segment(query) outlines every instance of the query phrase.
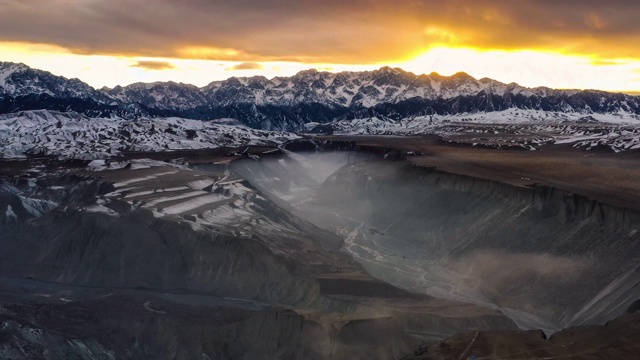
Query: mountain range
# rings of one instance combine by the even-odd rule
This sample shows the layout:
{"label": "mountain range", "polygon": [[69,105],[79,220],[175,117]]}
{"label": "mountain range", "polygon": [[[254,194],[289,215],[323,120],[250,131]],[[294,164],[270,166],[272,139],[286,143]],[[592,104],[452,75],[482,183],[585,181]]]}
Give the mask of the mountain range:
{"label": "mountain range", "polygon": [[79,113],[91,117],[114,117],[128,119],[143,117],[177,117],[200,120],[233,118],[252,128],[270,130],[299,130],[309,123],[325,123],[374,117],[391,121],[434,115],[441,116],[501,112],[510,109],[516,109],[575,114],[610,114],[637,119],[640,114],[640,97],[594,90],[556,90],[544,87],[529,88],[513,83],[507,84],[487,78],[478,79],[461,72],[447,77],[436,73],[417,75],[398,68],[383,67],[376,71],[331,73],[308,69],[290,77],[232,77],[226,80],[213,82],[201,88],[187,84],[171,82],[137,83],[126,86],[96,89],[77,79],[69,79],[21,64],[0,62],[0,113],[11,113],[28,110],[48,110]]}

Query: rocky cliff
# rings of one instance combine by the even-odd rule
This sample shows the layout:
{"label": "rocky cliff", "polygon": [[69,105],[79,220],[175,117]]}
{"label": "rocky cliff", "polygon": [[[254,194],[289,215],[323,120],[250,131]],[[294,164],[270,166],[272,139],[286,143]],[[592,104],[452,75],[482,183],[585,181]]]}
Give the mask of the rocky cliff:
{"label": "rocky cliff", "polygon": [[[316,200],[364,222],[373,229],[354,238],[352,252],[361,258],[369,272],[401,287],[452,298],[467,298],[478,303],[492,303],[525,322],[531,321],[522,312],[535,315],[540,326],[560,327],[588,323],[602,323],[619,315],[640,295],[640,272],[638,268],[640,240],[640,215],[637,211],[614,206],[548,187],[517,187],[497,182],[446,173],[393,162],[362,162],[347,165],[328,178],[319,192]],[[391,264],[399,274],[389,275],[388,268]]]}

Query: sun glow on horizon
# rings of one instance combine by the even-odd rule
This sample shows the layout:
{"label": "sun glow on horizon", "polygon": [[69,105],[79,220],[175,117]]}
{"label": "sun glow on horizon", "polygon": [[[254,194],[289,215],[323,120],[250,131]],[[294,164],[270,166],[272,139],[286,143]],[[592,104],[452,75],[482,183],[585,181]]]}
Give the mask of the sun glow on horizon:
{"label": "sun glow on horizon", "polygon": [[486,77],[507,83],[515,82],[522,86],[533,87],[543,86],[559,89],[593,89],[609,91],[640,91],[640,75],[634,76],[640,67],[640,59],[600,59],[596,57],[566,54],[559,52],[539,50],[518,50],[512,51],[465,48],[438,47],[427,50],[418,56],[397,65],[404,69],[418,74],[436,72],[442,75],[451,75],[457,72],[465,72],[479,79]]}
{"label": "sun glow on horizon", "polygon": [[602,59],[594,57],[565,54],[559,52],[535,50],[524,50],[512,51],[446,47],[442,46],[422,51],[408,60],[389,63],[356,64],[309,63],[286,61],[256,61],[206,60],[175,58],[138,57],[109,55],[86,55],[74,54],[63,48],[50,45],[8,42],[0,42],[0,61],[21,62],[32,67],[70,78],[78,78],[96,88],[122,86],[137,82],[172,81],[204,86],[213,81],[226,79],[233,76],[239,77],[259,75],[271,78],[278,76],[290,76],[300,71],[315,68],[321,71],[369,71],[385,66],[399,67],[417,74],[437,72],[442,75],[450,75],[463,71],[477,78],[487,77],[506,83],[514,82],[527,87],[545,86],[553,88],[594,89],[609,91],[640,92],[640,59]]}

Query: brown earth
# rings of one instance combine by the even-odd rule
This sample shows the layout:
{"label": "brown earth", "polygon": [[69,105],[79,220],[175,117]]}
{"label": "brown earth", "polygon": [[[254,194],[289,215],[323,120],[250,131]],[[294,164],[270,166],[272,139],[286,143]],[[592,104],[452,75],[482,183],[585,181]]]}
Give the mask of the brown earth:
{"label": "brown earth", "polygon": [[458,335],[431,346],[423,346],[419,348],[411,355],[402,360],[477,359],[585,359],[601,360],[606,359],[618,360],[629,359],[639,359],[640,352],[640,314],[636,313],[623,316],[602,326],[582,326],[563,330],[553,335],[547,340],[540,331],[534,331],[514,332],[510,331],[470,332]]}
{"label": "brown earth", "polygon": [[610,151],[588,151],[574,148],[567,144],[559,145],[544,144],[538,151],[488,149],[469,146],[456,146],[444,144],[436,134],[412,137],[358,136],[339,136],[325,137],[329,140],[357,141],[360,148],[394,149],[405,153],[412,152],[416,154],[408,158],[410,162],[420,166],[436,168],[445,172],[498,181],[517,186],[525,186],[542,185],[564,190],[609,204],[640,210],[640,151],[630,151],[616,154]]}

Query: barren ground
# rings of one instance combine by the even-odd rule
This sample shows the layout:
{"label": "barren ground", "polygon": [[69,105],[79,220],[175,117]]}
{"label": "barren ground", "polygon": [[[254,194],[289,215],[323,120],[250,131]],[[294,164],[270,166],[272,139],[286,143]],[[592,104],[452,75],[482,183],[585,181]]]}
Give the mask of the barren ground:
{"label": "barren ground", "polygon": [[530,186],[536,184],[561,189],[607,203],[640,210],[640,152],[632,151],[617,154],[610,151],[603,151],[575,149],[568,144],[558,145],[544,145],[537,151],[488,149],[469,146],[455,146],[443,144],[437,135],[428,135],[418,137],[354,136],[334,136],[325,138],[332,140],[356,140],[361,147],[386,148],[415,153],[409,160],[414,164],[426,167],[433,167],[446,172],[494,180],[518,186]]}

